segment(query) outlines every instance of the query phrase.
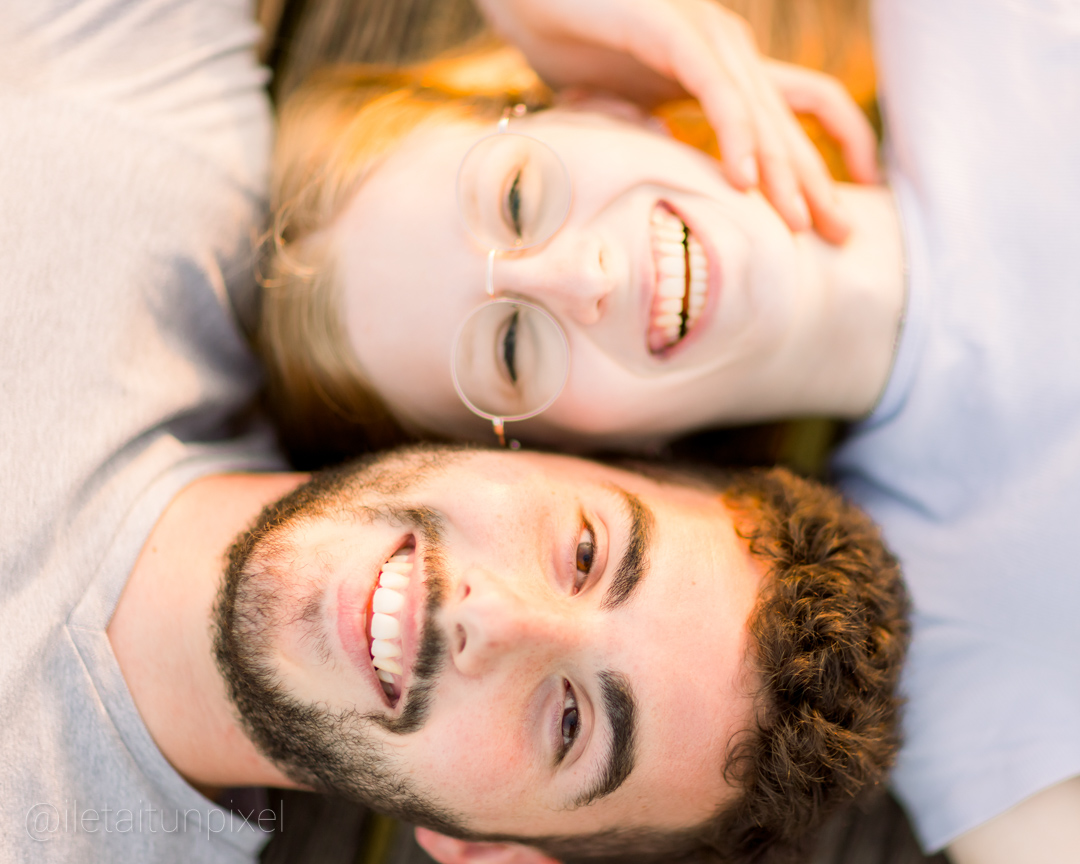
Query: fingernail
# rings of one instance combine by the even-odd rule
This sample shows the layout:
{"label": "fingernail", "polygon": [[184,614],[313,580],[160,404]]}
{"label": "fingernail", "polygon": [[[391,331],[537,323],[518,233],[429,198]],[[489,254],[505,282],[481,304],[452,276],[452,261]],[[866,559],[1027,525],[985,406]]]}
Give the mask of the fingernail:
{"label": "fingernail", "polygon": [[744,158],[740,164],[740,172],[750,186],[754,186],[758,185],[759,179],[757,161],[755,157],[751,155]]}
{"label": "fingernail", "polygon": [[809,228],[811,221],[810,213],[807,203],[802,195],[797,195],[794,199],[792,205],[800,223],[803,228]]}

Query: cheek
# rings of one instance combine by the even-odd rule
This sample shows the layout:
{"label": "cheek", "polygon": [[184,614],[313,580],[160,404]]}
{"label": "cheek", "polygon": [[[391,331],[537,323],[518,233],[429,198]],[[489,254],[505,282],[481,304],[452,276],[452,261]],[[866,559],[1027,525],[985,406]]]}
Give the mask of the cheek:
{"label": "cheek", "polygon": [[594,382],[587,382],[585,373],[581,375],[583,387],[568,388],[555,404],[522,433],[523,439],[573,448],[582,446],[583,441],[592,446],[601,445],[634,450],[645,450],[708,420],[712,415],[712,406],[699,389],[682,383],[673,385],[660,379],[639,378],[623,369],[616,374]]}
{"label": "cheek", "polygon": [[[451,338],[456,319],[446,293],[432,292],[412,284],[418,280],[408,272],[393,280],[388,276],[377,279],[382,286],[395,285],[395,291],[377,290],[367,286],[361,291],[356,284],[345,302],[349,337],[354,351],[366,369],[390,370],[402,380],[422,372],[432,373],[437,358],[448,369]],[[435,279],[427,279],[426,284],[430,285]]]}
{"label": "cheek", "polygon": [[401,421],[426,429],[437,428],[449,434],[482,434],[485,428],[461,403],[454,390],[450,364],[450,347],[457,320],[454,311],[444,303],[408,301],[403,297],[397,300],[381,298],[374,304],[371,314],[350,313],[349,340],[360,367],[369,384]]}
{"label": "cheek", "polygon": [[507,802],[519,800],[524,781],[533,768],[524,757],[527,751],[520,726],[507,721],[511,715],[510,707],[482,700],[438,700],[439,707],[413,742],[405,743],[405,754],[409,773],[418,781],[429,786],[452,808],[470,817],[493,816],[505,809]]}
{"label": "cheek", "polygon": [[799,283],[797,236],[790,232],[773,209],[759,194],[743,196],[740,218],[748,240],[748,277],[752,293],[751,300],[758,306],[757,313],[781,315],[788,311],[791,292],[795,291]]}
{"label": "cheek", "polygon": [[[561,430],[595,438],[625,435],[628,429],[636,429],[640,421],[648,421],[654,413],[649,400],[641,397],[649,391],[650,379],[639,376],[593,345],[580,339],[571,347],[571,369],[565,388],[554,404],[542,414],[535,425],[548,428],[554,432]],[[634,334],[627,333],[625,338],[630,339]]]}

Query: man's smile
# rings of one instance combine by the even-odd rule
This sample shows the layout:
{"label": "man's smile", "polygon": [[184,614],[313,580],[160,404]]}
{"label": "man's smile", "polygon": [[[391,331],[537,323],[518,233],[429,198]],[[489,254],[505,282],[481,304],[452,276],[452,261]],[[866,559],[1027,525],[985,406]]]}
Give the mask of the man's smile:
{"label": "man's smile", "polygon": [[391,706],[396,705],[401,693],[404,679],[404,660],[402,646],[402,611],[405,607],[414,567],[415,543],[410,539],[380,569],[377,586],[372,596],[367,630],[370,659]]}
{"label": "man's smile", "polygon": [[350,660],[372,684],[388,708],[397,708],[406,685],[407,673],[415,659],[417,626],[415,616],[423,607],[423,583],[422,564],[417,565],[416,538],[410,533],[395,543],[394,550],[379,568],[373,579],[362,586],[354,579],[345,579],[338,587],[336,594],[336,621],[339,640]]}

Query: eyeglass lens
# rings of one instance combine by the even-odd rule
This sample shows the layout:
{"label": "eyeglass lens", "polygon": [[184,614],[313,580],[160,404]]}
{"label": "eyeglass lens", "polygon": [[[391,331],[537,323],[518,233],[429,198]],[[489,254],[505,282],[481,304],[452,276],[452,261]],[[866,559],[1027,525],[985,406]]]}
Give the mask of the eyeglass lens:
{"label": "eyeglass lens", "polygon": [[[512,298],[499,298],[478,308],[462,323],[454,343],[452,365],[455,386],[460,396],[475,413],[490,419],[517,420],[532,416],[546,409],[561,392],[569,369],[569,349],[561,327],[549,313],[530,303]],[[484,247],[504,252],[526,249],[549,240],[561,226],[569,209],[571,193],[570,179],[559,157],[548,146],[528,136],[502,132],[480,140],[465,156],[458,174],[458,203],[468,229]]]}
{"label": "eyeglass lens", "polygon": [[484,247],[505,251],[525,248],[547,241],[559,228],[565,219],[570,203],[570,182],[561,160],[549,147],[530,137],[511,133],[499,133],[480,140],[465,156],[458,174],[458,201],[462,215],[469,230]]}
{"label": "eyeglass lens", "polygon": [[508,420],[523,419],[543,410],[557,397],[565,382],[569,363],[568,347],[560,327],[547,312],[534,305],[509,298],[500,298],[478,308],[463,323],[455,342],[453,360],[456,384],[463,399],[481,416]]}

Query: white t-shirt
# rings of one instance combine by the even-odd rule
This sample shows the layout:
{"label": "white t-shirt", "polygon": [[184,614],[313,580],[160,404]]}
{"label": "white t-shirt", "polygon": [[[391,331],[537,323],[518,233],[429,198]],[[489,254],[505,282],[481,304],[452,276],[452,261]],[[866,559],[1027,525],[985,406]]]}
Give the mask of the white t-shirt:
{"label": "white t-shirt", "polygon": [[260,377],[233,321],[227,295],[229,281],[250,278],[250,241],[263,216],[270,132],[269,110],[253,48],[257,35],[248,3],[235,0],[22,0],[4,4],[0,31],[0,478],[0,861],[248,862],[266,840],[263,832],[216,807],[184,782],[159,753],[134,706],[104,632],[138,552],[163,508],[184,485],[210,472],[282,467],[264,428],[241,422]]}
{"label": "white t-shirt", "polygon": [[1040,790],[1080,773],[1080,559],[1076,551],[1080,530],[1080,3],[1075,0],[880,0],[875,7],[875,41],[887,135],[890,178],[896,191],[908,254],[910,302],[893,376],[880,407],[840,451],[834,464],[843,488],[878,520],[901,561],[915,602],[914,640],[905,678],[905,741],[893,779],[926,850],[934,850]]}

